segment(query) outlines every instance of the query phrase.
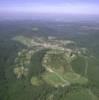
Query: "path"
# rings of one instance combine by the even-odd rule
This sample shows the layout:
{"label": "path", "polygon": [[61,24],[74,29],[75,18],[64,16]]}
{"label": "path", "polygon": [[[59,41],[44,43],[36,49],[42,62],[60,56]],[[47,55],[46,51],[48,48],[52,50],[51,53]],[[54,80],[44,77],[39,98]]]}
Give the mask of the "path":
{"label": "path", "polygon": [[57,76],[64,82],[65,82],[64,86],[69,86],[71,84],[60,75],[56,72],[51,69],[52,68],[46,67],[45,67],[47,71],[48,71],[55,74]]}

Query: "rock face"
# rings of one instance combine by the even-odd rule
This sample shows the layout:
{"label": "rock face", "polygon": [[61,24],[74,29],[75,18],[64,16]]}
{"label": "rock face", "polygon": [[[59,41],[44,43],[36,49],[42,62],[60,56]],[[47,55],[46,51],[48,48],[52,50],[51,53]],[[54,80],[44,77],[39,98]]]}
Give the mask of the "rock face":
{"label": "rock face", "polygon": [[18,68],[14,68],[14,74],[16,75],[17,79],[23,78],[22,77],[22,76],[26,77],[27,76],[29,72],[28,68],[20,67],[16,67]]}

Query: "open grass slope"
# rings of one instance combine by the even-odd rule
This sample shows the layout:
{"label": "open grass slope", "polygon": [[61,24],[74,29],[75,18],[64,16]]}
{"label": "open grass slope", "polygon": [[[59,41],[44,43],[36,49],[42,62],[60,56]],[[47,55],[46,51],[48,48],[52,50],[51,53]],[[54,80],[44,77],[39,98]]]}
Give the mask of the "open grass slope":
{"label": "open grass slope", "polygon": [[[84,77],[79,74],[75,73],[72,68],[71,63],[68,62],[67,59],[68,61],[66,54],[66,52],[58,52],[58,51],[56,52],[52,50],[51,50],[47,52],[44,58],[42,63],[46,70],[47,71],[46,74],[43,75],[43,77],[47,82],[48,80],[48,83],[54,84],[56,86],[61,85],[59,86],[64,86],[72,84],[78,84],[76,83],[81,84],[86,84],[88,81],[88,79]],[[59,81],[59,85],[58,83]]]}
{"label": "open grass slope", "polygon": [[11,40],[17,41],[26,46],[31,47],[31,43],[32,39],[24,36],[17,36],[15,37]]}

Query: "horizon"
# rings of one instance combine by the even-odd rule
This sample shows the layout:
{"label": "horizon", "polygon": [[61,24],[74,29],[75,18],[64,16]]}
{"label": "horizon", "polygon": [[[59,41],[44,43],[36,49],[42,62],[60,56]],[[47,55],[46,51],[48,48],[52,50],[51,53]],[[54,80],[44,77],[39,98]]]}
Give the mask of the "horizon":
{"label": "horizon", "polygon": [[68,16],[69,18],[69,15],[80,17],[82,16],[83,17],[89,17],[93,18],[93,16],[94,16],[98,17],[99,15],[99,1],[97,0],[68,0],[65,1],[65,0],[36,0],[13,0],[15,1],[11,0],[2,0],[4,1],[0,1],[0,18],[7,18],[5,19],[14,18],[19,18],[24,17],[24,18],[41,17],[52,17],[57,16],[57,17],[61,16],[61,17],[63,16],[64,17]]}

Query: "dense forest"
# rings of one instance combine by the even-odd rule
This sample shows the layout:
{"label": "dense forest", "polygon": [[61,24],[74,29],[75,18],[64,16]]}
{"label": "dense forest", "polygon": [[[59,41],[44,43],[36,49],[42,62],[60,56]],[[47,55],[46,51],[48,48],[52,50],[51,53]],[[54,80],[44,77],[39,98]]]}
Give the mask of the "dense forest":
{"label": "dense forest", "polygon": [[[76,22],[72,23],[61,22],[33,21],[20,21],[22,22],[16,21],[1,21],[0,26],[0,100],[78,100],[98,100],[99,98],[99,78],[98,80],[99,72],[99,38],[99,30],[95,30],[94,27],[99,27],[99,23],[93,23],[89,22],[83,23]],[[23,50],[24,49],[28,49],[27,46],[23,45],[23,44],[13,40],[12,38],[20,34],[25,36],[32,37],[36,36],[41,37],[39,36],[45,37],[52,36],[57,37],[60,41],[60,39],[64,40],[69,39],[67,40],[72,40],[76,42],[78,47],[85,47],[89,49],[88,55],[90,55],[94,56],[94,58],[88,60],[89,67],[88,71],[88,75],[85,77],[89,79],[87,84],[71,84],[70,86],[62,88],[61,85],[57,88],[45,82],[40,75],[45,70],[42,66],[42,59],[47,51],[46,49],[38,51],[31,56],[31,61],[29,65],[30,70],[29,74],[26,78],[24,75],[19,79],[17,79],[15,74],[13,73],[13,69],[15,65],[15,59],[18,55],[18,52]],[[76,60],[72,62],[73,70],[77,73],[83,76],[84,76],[83,69],[84,63],[84,59],[82,58],[77,58]],[[31,83],[31,77],[35,76],[37,77],[36,82],[37,80],[36,86],[32,84]],[[38,81],[39,80],[37,79],[42,80],[40,84],[41,85],[37,85]],[[87,29],[82,29],[82,26],[88,26]],[[37,26],[39,30],[35,29],[32,28]],[[55,56],[51,58],[53,58],[53,62]],[[33,50],[35,49],[34,47]],[[51,65],[54,66],[53,64]]]}

